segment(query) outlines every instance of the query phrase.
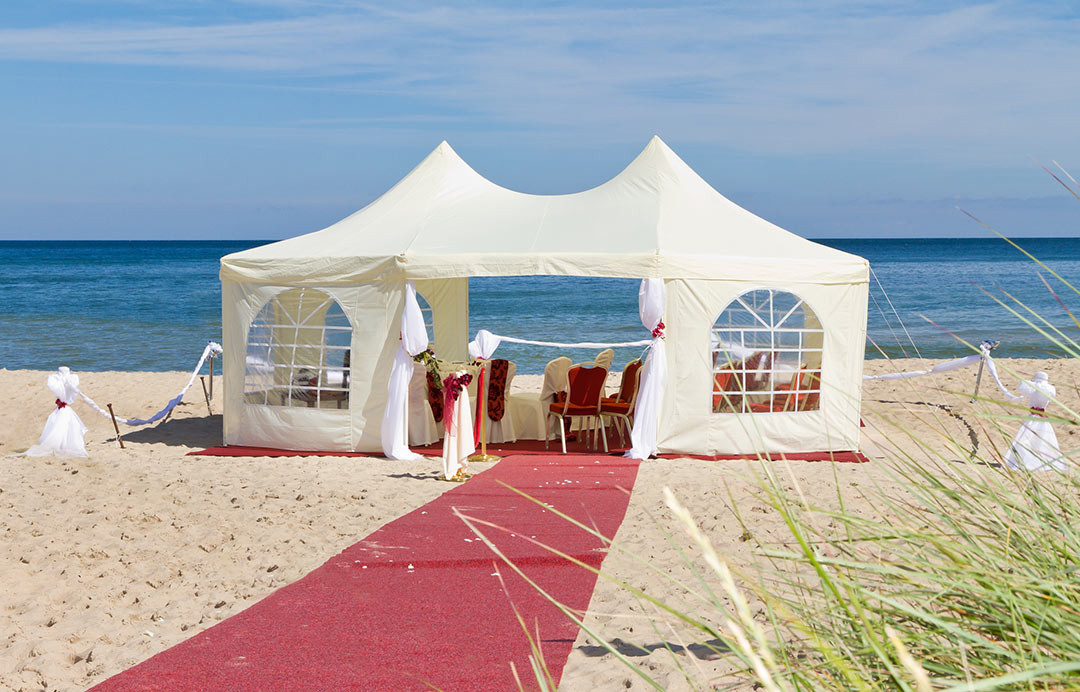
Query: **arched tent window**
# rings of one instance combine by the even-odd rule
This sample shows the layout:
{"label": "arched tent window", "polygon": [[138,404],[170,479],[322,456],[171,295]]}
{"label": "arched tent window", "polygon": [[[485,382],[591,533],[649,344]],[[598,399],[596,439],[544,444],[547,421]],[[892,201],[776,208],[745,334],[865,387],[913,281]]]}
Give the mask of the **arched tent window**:
{"label": "arched tent window", "polygon": [[340,305],[325,292],[309,288],[286,289],[273,297],[259,312],[249,328],[244,383],[244,398],[246,403],[256,405],[325,408],[348,408],[350,361],[352,327]]}
{"label": "arched tent window", "polygon": [[434,331],[433,309],[424,296],[417,292],[416,295],[417,301],[420,307],[429,338],[433,339]]}
{"label": "arched tent window", "polygon": [[789,292],[773,289],[757,289],[740,295],[722,311],[713,326],[711,336],[712,368],[712,412],[717,413],[773,413],[817,410],[820,406],[821,372],[824,332],[816,314],[801,298]]}

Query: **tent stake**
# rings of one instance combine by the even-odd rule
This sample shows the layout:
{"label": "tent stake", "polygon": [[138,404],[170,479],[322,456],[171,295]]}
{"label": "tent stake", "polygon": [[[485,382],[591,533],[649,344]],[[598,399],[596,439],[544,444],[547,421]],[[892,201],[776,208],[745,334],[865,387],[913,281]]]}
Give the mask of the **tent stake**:
{"label": "tent stake", "polygon": [[115,415],[113,411],[112,404],[108,403],[107,405],[112,421],[116,435],[117,440],[121,449],[125,448],[118,426]]}
{"label": "tent stake", "polygon": [[209,399],[213,399],[214,383],[214,354],[210,353],[208,362],[209,364]]}
{"label": "tent stake", "polygon": [[213,415],[210,400],[209,394],[207,388],[205,378],[204,376],[200,376],[200,379],[202,386],[208,410],[208,415]]}

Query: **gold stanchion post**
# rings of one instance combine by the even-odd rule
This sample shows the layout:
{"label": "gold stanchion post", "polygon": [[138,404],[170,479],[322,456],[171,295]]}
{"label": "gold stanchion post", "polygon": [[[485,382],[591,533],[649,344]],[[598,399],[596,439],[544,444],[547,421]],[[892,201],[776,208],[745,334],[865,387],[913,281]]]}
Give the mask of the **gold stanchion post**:
{"label": "gold stanchion post", "polygon": [[[488,455],[486,447],[487,427],[487,397],[482,394],[478,386],[477,397],[483,400],[477,404],[481,411],[480,419],[481,431],[480,435],[481,443],[481,453],[469,456],[468,461],[481,462],[492,462],[501,460],[501,457],[494,455]],[[477,384],[483,384],[484,367],[482,364],[480,376],[481,382]]]}

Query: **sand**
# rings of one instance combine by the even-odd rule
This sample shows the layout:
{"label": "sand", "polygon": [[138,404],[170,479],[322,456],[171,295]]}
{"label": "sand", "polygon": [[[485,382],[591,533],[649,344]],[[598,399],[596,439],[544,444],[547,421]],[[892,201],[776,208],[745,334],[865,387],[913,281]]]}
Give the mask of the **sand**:
{"label": "sand", "polygon": [[[128,449],[118,449],[110,422],[79,403],[75,409],[87,424],[88,459],[14,458],[6,456],[34,444],[53,405],[41,372],[0,370],[0,385],[9,405],[0,415],[0,631],[0,690],[81,690],[191,636],[306,574],[383,524],[433,499],[451,486],[434,480],[438,467],[433,460],[409,463],[363,458],[254,459],[184,456],[191,450],[220,443],[220,414],[209,415],[197,385],[167,424],[125,432]],[[1016,421],[1003,420],[999,431],[985,414],[1002,412],[996,404],[968,403],[976,372],[969,370],[916,380],[866,383],[864,390],[864,448],[874,459],[872,463],[770,462],[784,484],[824,506],[835,503],[838,484],[849,512],[870,512],[867,489],[896,486],[883,455],[899,453],[923,454],[902,428],[925,440],[947,460],[962,462],[976,441],[981,450],[1006,448]],[[689,573],[663,535],[666,530],[684,547],[689,546],[664,506],[660,488],[668,485],[695,515],[722,555],[736,565],[750,566],[761,548],[785,541],[780,519],[755,493],[756,462],[706,462],[683,459],[644,462],[617,542],[669,575],[685,578]],[[619,644],[670,690],[689,689],[678,664],[702,681],[719,679],[727,669],[695,648],[673,656],[658,645],[683,643],[686,632],[655,621],[654,614],[612,584],[599,582],[587,621],[603,639]],[[187,382],[185,373],[82,373],[82,388],[103,404],[110,401],[122,416],[151,414]],[[612,656],[583,634],[578,640],[563,676],[560,690],[648,689]],[[611,575],[668,600],[687,602],[680,589],[633,560],[614,552],[604,564]],[[1029,377],[1037,368],[1048,372],[1064,404],[1078,410],[1076,362],[1005,360],[1001,368]],[[867,361],[867,373],[926,367],[930,361]],[[539,389],[541,376],[519,376],[513,389]],[[1062,447],[1075,448],[1074,431],[1058,426]],[[985,377],[981,394],[997,401],[1004,399]],[[1016,377],[1003,372],[1004,382],[1015,385]]]}

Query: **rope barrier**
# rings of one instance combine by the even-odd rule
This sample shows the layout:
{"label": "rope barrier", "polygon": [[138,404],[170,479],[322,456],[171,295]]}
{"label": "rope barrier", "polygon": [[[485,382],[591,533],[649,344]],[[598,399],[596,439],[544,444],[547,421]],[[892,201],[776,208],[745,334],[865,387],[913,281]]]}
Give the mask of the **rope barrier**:
{"label": "rope barrier", "polygon": [[570,343],[550,342],[524,339],[500,335],[493,335],[502,342],[514,343],[567,349],[582,348],[615,348],[628,347],[647,346],[652,344],[653,339],[648,339],[626,342],[609,343],[601,342],[586,342]]}
{"label": "rope barrier", "polygon": [[[179,404],[196,379],[204,363],[208,357],[215,356],[223,352],[222,346],[216,342],[210,341],[204,350],[187,384],[174,398],[169,401],[165,407],[147,419],[131,419],[116,417],[116,420],[130,426],[148,425],[162,419]],[[80,390],[76,390],[78,395],[91,407],[106,418],[112,418],[109,412],[103,409],[89,397]]]}
{"label": "rope barrier", "polygon": [[906,379],[956,370],[971,366],[981,362],[985,364],[999,390],[1010,400],[1019,400],[1025,397],[1012,394],[1002,383],[993,359],[990,354],[990,346],[984,341],[980,348],[980,353],[938,364],[927,370],[897,372],[878,375],[864,375],[862,380],[889,380]]}

